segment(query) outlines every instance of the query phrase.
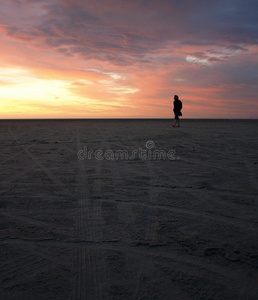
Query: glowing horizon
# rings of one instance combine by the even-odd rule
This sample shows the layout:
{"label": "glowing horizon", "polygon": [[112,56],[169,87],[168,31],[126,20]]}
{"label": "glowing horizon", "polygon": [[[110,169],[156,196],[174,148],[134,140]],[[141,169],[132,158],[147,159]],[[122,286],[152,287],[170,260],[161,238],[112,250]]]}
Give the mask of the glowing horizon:
{"label": "glowing horizon", "polygon": [[81,1],[57,0],[3,0],[0,4],[0,100],[0,119],[20,118],[173,118],[172,105],[174,93],[183,101],[183,118],[239,118],[243,119],[258,118],[257,31],[256,4],[252,1],[239,1],[235,3],[229,0],[211,3],[201,0],[195,2],[189,1],[150,0],[147,4],[143,1],[110,0],[108,6],[106,1],[100,0],[96,3],[92,0]]}

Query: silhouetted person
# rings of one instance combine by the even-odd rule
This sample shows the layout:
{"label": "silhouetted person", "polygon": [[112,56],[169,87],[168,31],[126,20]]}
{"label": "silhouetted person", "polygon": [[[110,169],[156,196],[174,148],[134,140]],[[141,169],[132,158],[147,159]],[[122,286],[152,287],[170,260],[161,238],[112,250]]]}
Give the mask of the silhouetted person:
{"label": "silhouetted person", "polygon": [[182,108],[182,103],[179,99],[177,95],[175,95],[174,98],[174,109],[173,109],[175,116],[174,120],[173,127],[180,127],[179,120],[179,116],[182,116],[181,110]]}

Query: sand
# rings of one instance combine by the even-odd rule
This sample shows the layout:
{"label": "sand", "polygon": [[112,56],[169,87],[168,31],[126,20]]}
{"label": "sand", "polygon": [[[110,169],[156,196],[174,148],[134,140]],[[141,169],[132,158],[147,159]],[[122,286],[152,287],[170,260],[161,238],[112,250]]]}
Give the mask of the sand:
{"label": "sand", "polygon": [[172,128],[172,120],[53,120],[7,121],[1,120],[0,125],[1,148],[0,197],[0,299],[129,299],[229,299],[240,300],[257,299],[258,289],[258,259],[257,246],[258,218],[258,156],[258,121],[230,120],[182,120],[180,128]]}

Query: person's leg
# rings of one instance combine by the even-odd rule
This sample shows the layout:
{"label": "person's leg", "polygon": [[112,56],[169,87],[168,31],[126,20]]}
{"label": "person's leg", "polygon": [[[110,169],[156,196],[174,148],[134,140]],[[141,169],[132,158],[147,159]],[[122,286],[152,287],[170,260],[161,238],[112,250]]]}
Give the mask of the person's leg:
{"label": "person's leg", "polygon": [[179,113],[175,112],[175,116],[174,120],[173,127],[176,127],[177,126],[178,114]]}
{"label": "person's leg", "polygon": [[176,125],[176,121],[177,115],[175,112],[175,115],[173,123],[173,127],[177,126]]}
{"label": "person's leg", "polygon": [[177,126],[175,127],[180,127],[179,118],[177,120]]}

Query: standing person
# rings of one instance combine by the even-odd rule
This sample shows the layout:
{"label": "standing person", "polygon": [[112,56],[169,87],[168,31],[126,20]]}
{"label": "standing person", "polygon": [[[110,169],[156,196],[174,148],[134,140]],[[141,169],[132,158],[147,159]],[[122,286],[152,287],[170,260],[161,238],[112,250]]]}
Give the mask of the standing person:
{"label": "standing person", "polygon": [[178,95],[174,95],[174,109],[173,109],[175,116],[174,120],[173,127],[180,127],[179,120],[179,116],[182,116],[181,110],[182,108],[182,103],[179,99]]}

